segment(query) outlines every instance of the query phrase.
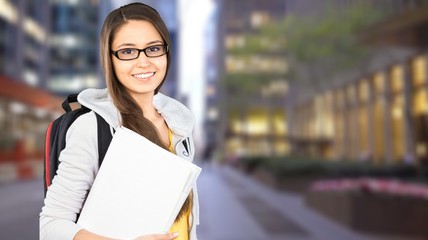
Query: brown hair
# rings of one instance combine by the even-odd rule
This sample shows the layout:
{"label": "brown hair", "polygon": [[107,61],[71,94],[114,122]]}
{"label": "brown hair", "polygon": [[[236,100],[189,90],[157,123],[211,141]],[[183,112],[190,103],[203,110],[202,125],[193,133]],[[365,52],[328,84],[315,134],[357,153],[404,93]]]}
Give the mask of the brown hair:
{"label": "brown hair", "polygon": [[[121,115],[123,126],[128,128],[140,134],[165,149],[169,149],[162,141],[155,126],[151,121],[144,117],[143,111],[120,82],[115,74],[111,57],[111,46],[115,35],[119,28],[130,20],[141,20],[150,22],[158,31],[166,45],[170,46],[171,44],[168,30],[164,22],[157,11],[153,8],[143,3],[132,3],[114,10],[107,16],[102,27],[100,39],[100,59],[106,81],[107,87],[114,103]],[[190,194],[176,219],[176,221],[188,211],[191,207],[193,194]],[[154,93],[157,94],[162,85],[165,80],[169,68],[171,56],[169,50],[166,55],[167,59],[167,66],[164,78],[156,89]]]}

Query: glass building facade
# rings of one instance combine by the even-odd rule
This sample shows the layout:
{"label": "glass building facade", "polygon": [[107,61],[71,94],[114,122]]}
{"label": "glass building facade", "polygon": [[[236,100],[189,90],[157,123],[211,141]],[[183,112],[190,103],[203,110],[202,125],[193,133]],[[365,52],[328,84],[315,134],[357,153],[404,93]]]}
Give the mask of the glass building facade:
{"label": "glass building facade", "polygon": [[51,8],[50,35],[49,42],[50,46],[49,51],[50,58],[49,71],[49,80],[46,87],[51,91],[59,95],[67,95],[71,93],[79,92],[85,88],[92,87],[100,87],[105,86],[104,81],[98,76],[99,30],[99,24],[100,2],[96,0],[86,1],[50,0]]}
{"label": "glass building facade", "polygon": [[[297,104],[294,108],[296,115],[295,121],[297,127],[294,133],[297,139],[306,140],[306,144],[296,148],[296,151],[303,151],[329,159],[368,160],[379,164],[388,163],[402,163],[406,161],[414,163],[419,163],[427,161],[428,127],[428,103],[427,95],[428,87],[426,74],[428,67],[427,60],[428,54],[424,52],[411,57],[409,61],[397,62],[390,66],[369,74],[342,87],[330,89],[324,93],[315,95],[306,102]],[[320,140],[326,140],[327,144],[320,144]],[[294,144],[299,145],[299,140]]]}
{"label": "glass building facade", "polygon": [[[329,6],[339,13],[343,10],[364,3],[382,12],[382,18],[360,33],[361,39],[365,39],[365,44],[371,45],[374,52],[366,69],[354,69],[354,74],[331,81],[330,85],[295,102],[290,111],[294,113],[288,123],[295,127],[291,128],[292,144],[292,153],[309,155],[332,160],[369,161],[378,164],[426,164],[428,160],[428,136],[427,61],[426,27],[428,23],[428,17],[424,14],[428,7],[425,1],[373,1],[358,0],[341,1],[331,0]],[[314,7],[317,1],[310,0],[292,1],[288,2],[288,12],[302,16],[313,15],[315,10],[318,15],[316,19],[327,18],[322,14],[328,11],[322,6]]]}
{"label": "glass building facade", "polygon": [[283,42],[282,38],[273,39],[265,36],[261,31],[263,27],[284,17],[285,11],[285,2],[276,0],[262,1],[239,1],[219,1],[218,44],[219,42],[218,55],[219,60],[218,69],[219,88],[216,102],[220,108],[219,128],[217,132],[217,140],[220,151],[227,158],[254,156],[264,156],[277,155],[282,156],[288,153],[289,149],[286,107],[285,103],[288,90],[288,84],[285,78],[288,66],[285,54],[276,51]]}

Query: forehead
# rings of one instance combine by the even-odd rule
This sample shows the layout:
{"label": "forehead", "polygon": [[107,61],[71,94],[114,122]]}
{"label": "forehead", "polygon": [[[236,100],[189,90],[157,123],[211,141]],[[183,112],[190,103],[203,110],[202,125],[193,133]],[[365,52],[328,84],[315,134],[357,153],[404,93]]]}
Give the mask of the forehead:
{"label": "forehead", "polygon": [[161,36],[157,30],[153,25],[153,24],[147,21],[141,20],[129,20],[120,27],[115,34],[113,39],[112,46],[114,48],[122,44],[133,44],[138,47],[142,47],[151,42],[156,41],[163,41]]}

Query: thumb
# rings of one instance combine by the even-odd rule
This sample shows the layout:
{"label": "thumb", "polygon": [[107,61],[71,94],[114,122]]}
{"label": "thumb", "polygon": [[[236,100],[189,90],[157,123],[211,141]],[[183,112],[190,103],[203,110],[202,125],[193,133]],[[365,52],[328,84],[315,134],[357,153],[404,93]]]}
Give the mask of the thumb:
{"label": "thumb", "polygon": [[169,238],[167,239],[176,239],[179,235],[179,233],[177,232],[172,232],[174,233],[170,233],[168,234]]}

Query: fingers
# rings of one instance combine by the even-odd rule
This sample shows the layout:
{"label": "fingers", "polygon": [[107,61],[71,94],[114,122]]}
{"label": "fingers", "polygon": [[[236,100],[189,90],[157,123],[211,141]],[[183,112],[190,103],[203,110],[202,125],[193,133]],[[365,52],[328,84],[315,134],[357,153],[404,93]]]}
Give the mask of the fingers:
{"label": "fingers", "polygon": [[179,235],[179,233],[177,232],[173,232],[175,233],[170,233],[168,234],[170,238],[168,239],[176,239]]}
{"label": "fingers", "polygon": [[175,232],[173,233],[163,234],[155,235],[157,236],[153,239],[160,240],[172,240],[177,238],[179,234],[177,233],[179,232]]}
{"label": "fingers", "polygon": [[145,236],[140,237],[135,240],[171,240],[175,239],[179,236],[178,232],[173,232],[175,233],[161,234],[157,234]]}

